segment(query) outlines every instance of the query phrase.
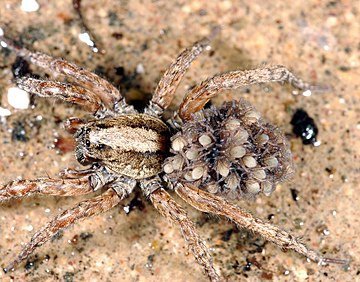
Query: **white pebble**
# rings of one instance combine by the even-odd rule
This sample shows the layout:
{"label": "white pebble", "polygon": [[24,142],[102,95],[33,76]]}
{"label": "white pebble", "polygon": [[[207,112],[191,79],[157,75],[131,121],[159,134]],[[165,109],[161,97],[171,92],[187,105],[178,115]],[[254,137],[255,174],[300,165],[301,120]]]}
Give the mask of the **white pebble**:
{"label": "white pebble", "polygon": [[137,74],[141,74],[145,73],[145,69],[143,65],[144,64],[139,63],[136,67],[136,72]]}
{"label": "white pebble", "polygon": [[7,98],[8,98],[8,102],[13,108],[20,109],[26,109],[28,108],[30,104],[30,100],[29,93],[17,87],[12,87],[8,89]]}
{"label": "white pebble", "polygon": [[10,110],[6,109],[7,108],[0,107],[0,117],[6,117],[11,115],[11,114]]}
{"label": "white pebble", "polygon": [[84,42],[86,44],[91,47],[94,47],[95,46],[95,42],[91,39],[90,34],[87,32],[82,32],[84,33],[79,33],[78,38],[79,36],[80,41]]}
{"label": "white pebble", "polygon": [[22,0],[20,9],[24,11],[25,12],[33,12],[37,11],[40,7],[36,0]]}

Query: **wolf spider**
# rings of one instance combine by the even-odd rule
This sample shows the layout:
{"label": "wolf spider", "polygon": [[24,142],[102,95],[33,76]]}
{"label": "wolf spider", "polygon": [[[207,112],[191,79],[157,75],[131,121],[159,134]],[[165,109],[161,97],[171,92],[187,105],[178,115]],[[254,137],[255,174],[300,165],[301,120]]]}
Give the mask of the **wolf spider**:
{"label": "wolf spider", "polygon": [[292,170],[291,155],[284,136],[280,131],[263,120],[255,109],[244,101],[226,103],[220,108],[203,109],[206,103],[224,89],[233,89],[249,85],[270,82],[288,82],[297,88],[306,90],[315,88],[294,76],[287,68],[279,65],[241,71],[232,71],[216,75],[204,81],[189,91],[171,121],[167,124],[161,120],[162,113],[170,104],[180,81],[192,61],[206,49],[217,32],[215,28],[209,36],[195,43],[191,48],[184,50],[170,66],[160,80],[149,104],[142,114],[127,104],[118,90],[103,78],[72,63],[21,47],[4,36],[0,36],[1,45],[12,50],[19,56],[42,68],[73,79],[74,84],[24,77],[17,79],[18,87],[42,97],[55,98],[76,104],[92,114],[95,119],[89,121],[76,118],[66,120],[65,127],[76,139],[76,157],[81,165],[91,165],[84,170],[66,169],[60,173],[60,179],[46,178],[15,181],[0,186],[0,202],[36,194],[62,196],[73,196],[91,193],[101,188],[105,190],[101,195],[81,202],[73,208],[61,213],[34,234],[30,242],[25,245],[20,253],[3,271],[9,272],[58,232],[81,220],[107,211],[116,206],[138,186],[160,213],[179,227],[196,260],[203,268],[211,281],[219,281],[220,277],[215,269],[208,249],[197,233],[194,224],[180,205],[176,203],[166,190],[164,183],[190,205],[203,212],[224,216],[243,228],[253,231],[285,250],[291,249],[320,264],[331,262],[344,264],[343,260],[326,258],[305,246],[301,241],[285,231],[251,215],[248,211],[229,203],[226,198],[253,198],[260,193],[270,195],[276,184],[286,178]]}

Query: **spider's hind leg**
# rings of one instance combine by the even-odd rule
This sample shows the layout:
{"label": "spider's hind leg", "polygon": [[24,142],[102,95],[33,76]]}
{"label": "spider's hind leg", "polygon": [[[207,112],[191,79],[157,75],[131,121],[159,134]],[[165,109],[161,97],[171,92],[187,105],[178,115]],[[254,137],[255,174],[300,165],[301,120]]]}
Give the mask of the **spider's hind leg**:
{"label": "spider's hind leg", "polygon": [[[8,266],[4,268],[5,273],[16,267],[21,261],[25,260],[28,256],[34,252],[34,250],[42,245],[50,239],[60,231],[68,227],[73,224],[90,217],[107,211],[119,204],[122,200],[130,194],[136,185],[136,180],[120,177],[107,185],[108,190],[96,197],[80,202],[78,205],[71,209],[66,210],[58,215],[34,234],[30,242],[27,243],[15,260],[11,262]],[[68,172],[69,174],[76,173],[75,169]]]}
{"label": "spider's hind leg", "polygon": [[172,197],[161,187],[160,180],[155,178],[151,180],[140,183],[141,187],[144,192],[150,199],[152,203],[158,212],[175,224],[180,227],[183,236],[198,263],[202,265],[210,281],[221,281],[213,265],[213,261],[208,249],[203,242],[203,241],[198,234],[192,221],[188,217],[186,211],[174,201]]}
{"label": "spider's hind leg", "polygon": [[275,244],[284,250],[292,250],[320,264],[333,263],[344,264],[348,263],[348,260],[327,258],[304,245],[299,239],[287,232],[269,223],[265,222],[260,219],[255,217],[247,211],[239,207],[229,204],[226,200],[222,198],[199,189],[189,184],[182,184],[178,183],[175,187],[175,192],[185,201],[195,208],[201,211],[211,213],[218,215],[224,216],[231,220],[239,226],[258,234],[267,240]]}
{"label": "spider's hind leg", "polygon": [[27,243],[15,260],[11,262],[8,266],[4,268],[4,272],[7,272],[15,268],[19,263],[27,258],[34,250],[42,245],[50,239],[60,231],[81,220],[107,211],[117,205],[122,199],[114,190],[110,189],[101,195],[92,199],[87,200],[80,203],[74,208],[64,211],[53,219],[37,232],[33,236],[30,242]]}
{"label": "spider's hind leg", "polygon": [[265,67],[249,70],[242,70],[232,71],[216,75],[202,82],[191,90],[185,97],[179,108],[178,112],[183,121],[191,119],[191,114],[197,112],[202,109],[209,100],[224,90],[230,89],[234,89],[250,85],[271,82],[288,82],[298,89],[320,91],[327,90],[329,87],[314,85],[310,85],[294,75],[294,74],[285,67],[280,65],[273,66]]}

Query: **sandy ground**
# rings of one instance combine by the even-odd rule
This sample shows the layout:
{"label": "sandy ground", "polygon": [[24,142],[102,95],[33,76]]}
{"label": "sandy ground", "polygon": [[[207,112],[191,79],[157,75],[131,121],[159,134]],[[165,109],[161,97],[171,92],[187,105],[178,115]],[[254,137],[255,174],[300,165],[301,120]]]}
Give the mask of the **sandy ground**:
{"label": "sandy ground", "polygon": [[[300,139],[289,136],[297,172],[291,180],[279,186],[271,197],[260,196],[254,202],[241,202],[237,204],[303,238],[304,243],[330,257],[351,259],[350,265],[333,265],[321,267],[292,252],[285,252],[225,220],[196,212],[178,199],[187,209],[214,256],[214,263],[225,281],[353,281],[360,279],[359,238],[360,199],[357,193],[359,188],[360,118],[360,14],[360,1],[270,1],[266,4],[261,1],[83,1],[83,14],[105,54],[96,54],[77,38],[81,28],[70,1],[38,1],[40,9],[35,12],[25,12],[20,9],[20,1],[2,0],[0,4],[0,27],[10,36],[21,39],[29,48],[65,58],[91,70],[96,70],[120,88],[129,101],[148,99],[165,69],[183,48],[207,34],[212,25],[221,25],[223,29],[212,45],[212,51],[201,56],[192,66],[179,88],[171,110],[175,109],[188,88],[213,74],[227,70],[252,68],[265,64],[283,64],[308,81],[330,86],[332,90],[307,97],[292,94],[293,89],[286,85],[262,85],[225,93],[213,100],[214,105],[241,96],[252,102],[265,117],[282,128],[287,133],[291,133],[290,118],[297,108],[303,108],[314,118],[319,130],[320,147],[304,146]],[[39,249],[11,275],[0,274],[0,281],[203,281],[207,280],[189,252],[178,229],[160,216],[143,196],[132,195],[126,202],[107,213],[79,223]],[[72,152],[66,147],[53,146],[57,137],[66,145],[70,137],[60,125],[70,116],[86,116],[83,111],[70,105],[38,98],[33,99],[31,108],[17,111],[7,103],[7,89],[13,86],[11,69],[16,57],[2,50],[0,54],[0,85],[1,107],[11,110],[11,116],[1,118],[0,177],[2,184],[17,178],[56,177],[59,170],[66,167],[79,167]],[[38,196],[5,203],[0,208],[0,266],[4,267],[40,227],[61,211],[73,206],[86,197],[63,198]],[[135,209],[127,216],[124,211],[129,201],[139,196]],[[41,75],[50,74],[32,66],[33,73]],[[298,196],[296,201],[291,192],[295,189]]]}

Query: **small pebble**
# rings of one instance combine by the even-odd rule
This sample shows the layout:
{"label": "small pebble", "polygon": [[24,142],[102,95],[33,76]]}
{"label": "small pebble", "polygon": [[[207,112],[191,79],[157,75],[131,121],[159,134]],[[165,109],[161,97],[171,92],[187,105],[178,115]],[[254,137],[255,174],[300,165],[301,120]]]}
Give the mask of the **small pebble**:
{"label": "small pebble", "polygon": [[40,7],[36,0],[22,0],[20,8],[22,10],[25,12],[33,12],[37,11]]}
{"label": "small pebble", "polygon": [[137,74],[141,74],[145,73],[145,69],[143,65],[144,64],[139,63],[136,67],[136,72]]}
{"label": "small pebble", "polygon": [[30,104],[30,100],[29,93],[17,87],[12,87],[8,89],[7,97],[8,101],[8,102],[13,108],[18,109],[26,109],[28,108]]}
{"label": "small pebble", "polygon": [[87,32],[82,32],[84,33],[79,33],[78,38],[79,36],[80,41],[84,42],[86,44],[90,47],[92,47],[94,52],[97,53],[98,51],[99,50],[95,47],[95,43],[91,38],[90,34]]}
{"label": "small pebble", "polygon": [[6,117],[11,115],[11,114],[10,110],[9,110],[5,108],[0,107],[0,117]]}

